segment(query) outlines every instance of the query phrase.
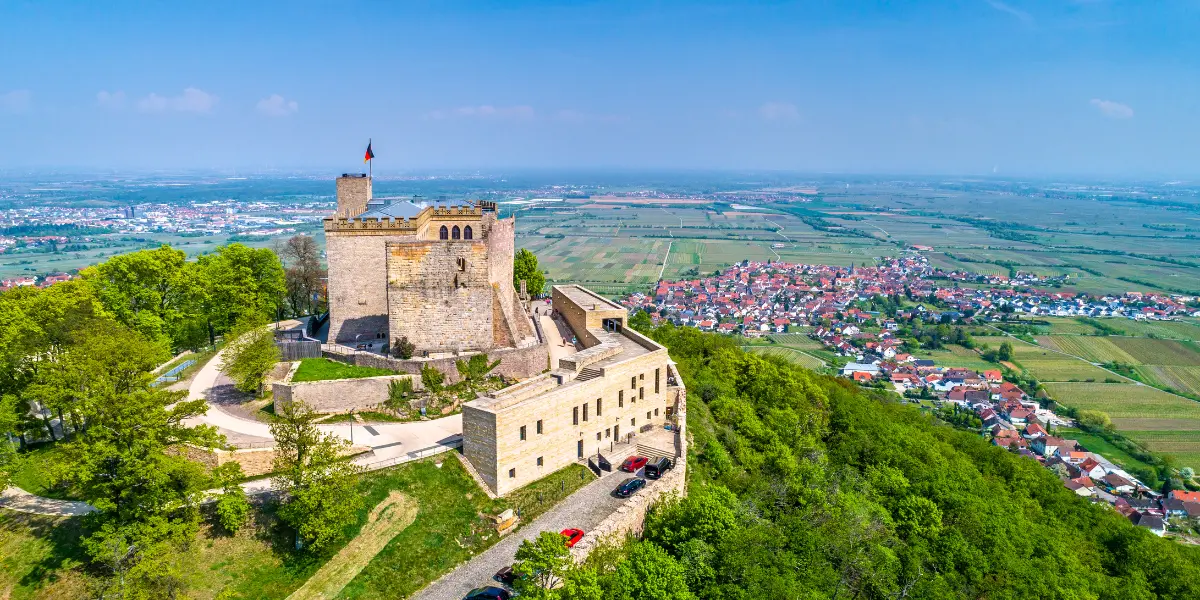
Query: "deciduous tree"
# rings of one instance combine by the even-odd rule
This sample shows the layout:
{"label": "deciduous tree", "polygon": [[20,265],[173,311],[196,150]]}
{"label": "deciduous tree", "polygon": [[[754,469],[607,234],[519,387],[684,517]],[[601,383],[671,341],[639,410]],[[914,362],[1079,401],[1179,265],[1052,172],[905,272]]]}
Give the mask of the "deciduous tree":
{"label": "deciduous tree", "polygon": [[270,327],[254,321],[244,321],[229,333],[229,341],[222,353],[221,371],[231,378],[239,391],[261,396],[267,375],[280,359],[280,352],[274,342],[274,334]]}
{"label": "deciduous tree", "polygon": [[270,428],[276,443],[273,470],[277,473],[271,485],[283,495],[283,505],[279,512],[280,518],[297,532],[297,546],[305,546],[310,552],[321,553],[342,538],[344,528],[355,520],[363,499],[355,491],[355,477],[361,469],[344,458],[350,444],[332,434],[322,435],[314,424],[319,415],[302,402],[295,401],[285,404]]}
{"label": "deciduous tree", "polygon": [[514,570],[517,576],[514,586],[522,597],[542,598],[547,596],[548,592],[559,585],[573,563],[563,535],[551,531],[543,531],[535,538],[523,541],[516,552]]}
{"label": "deciduous tree", "polygon": [[514,286],[519,292],[521,280],[526,281],[526,290],[529,295],[534,296],[542,294],[545,283],[545,277],[539,267],[536,255],[527,249],[521,248],[515,255],[513,272]]}

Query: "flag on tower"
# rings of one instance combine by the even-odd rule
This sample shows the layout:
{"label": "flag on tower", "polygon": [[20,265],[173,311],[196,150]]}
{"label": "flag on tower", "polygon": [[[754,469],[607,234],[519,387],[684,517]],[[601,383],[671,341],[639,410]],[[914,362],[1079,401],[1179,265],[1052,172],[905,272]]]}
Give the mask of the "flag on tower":
{"label": "flag on tower", "polygon": [[364,163],[368,162],[375,157],[375,156],[372,150],[372,145],[370,140],[364,156]]}

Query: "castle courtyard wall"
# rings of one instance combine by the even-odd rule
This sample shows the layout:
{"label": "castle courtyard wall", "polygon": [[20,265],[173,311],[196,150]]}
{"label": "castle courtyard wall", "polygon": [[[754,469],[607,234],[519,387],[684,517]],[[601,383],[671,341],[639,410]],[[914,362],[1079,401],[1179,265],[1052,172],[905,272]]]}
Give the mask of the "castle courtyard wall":
{"label": "castle courtyard wall", "polygon": [[390,305],[390,339],[396,340],[406,336],[419,353],[425,351],[436,352],[478,350],[494,348],[493,307],[494,290],[488,278],[488,247],[484,241],[447,240],[443,241],[408,241],[387,245],[387,292]]}
{"label": "castle courtyard wall", "polygon": [[414,390],[422,389],[420,377],[411,373],[387,376],[303,382],[279,382],[272,385],[274,407],[277,414],[290,402],[300,401],[320,413],[343,413],[377,408],[387,400],[389,387],[393,381],[407,379],[413,381]]}

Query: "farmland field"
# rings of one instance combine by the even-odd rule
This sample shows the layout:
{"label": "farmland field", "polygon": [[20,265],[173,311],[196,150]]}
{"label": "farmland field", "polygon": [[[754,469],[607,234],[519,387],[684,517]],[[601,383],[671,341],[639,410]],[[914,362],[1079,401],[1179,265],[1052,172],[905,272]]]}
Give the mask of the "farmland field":
{"label": "farmland field", "polygon": [[1055,335],[1051,336],[1042,336],[1037,338],[1040,345],[1080,357],[1086,360],[1099,363],[1114,362],[1133,364],[1140,362],[1116,344],[1112,338],[1104,337],[1065,335]]}
{"label": "farmland field", "polygon": [[976,343],[987,343],[993,348],[998,347],[1006,339],[1012,343],[1014,352],[1013,362],[1026,369],[1036,378],[1044,382],[1061,382],[1093,380],[1103,382],[1106,378],[1113,377],[1110,373],[1083,360],[1011,338],[981,337],[976,339]]}
{"label": "farmland field", "polygon": [[1200,341],[1200,327],[1194,319],[1175,321],[1137,321],[1126,319],[1105,319],[1101,322],[1120,331],[1126,335],[1135,336],[1152,336],[1171,339],[1183,339]]}
{"label": "farmland field", "polygon": [[770,340],[780,345],[803,349],[821,349],[825,346],[818,341],[810,338],[805,334],[801,333],[789,333],[785,334],[776,334],[768,336]]}
{"label": "farmland field", "polygon": [[1148,381],[1189,394],[1200,396],[1200,365],[1181,366],[1177,365],[1140,365],[1135,370]]}
{"label": "farmland field", "polygon": [[1080,383],[1046,383],[1047,392],[1060,403],[1079,409],[1099,410],[1108,413],[1119,431],[1132,439],[1145,444],[1152,450],[1177,456],[1182,466],[1200,466],[1200,403],[1166,393],[1148,386],[1124,384]]}
{"label": "farmland field", "polygon": [[1048,334],[1071,334],[1090,335],[1096,333],[1096,329],[1090,325],[1073,318],[1051,317],[1038,317],[1038,321],[1045,321],[1050,324],[1046,326],[1039,326]]}
{"label": "farmland field", "polygon": [[1130,362],[1149,364],[1172,365],[1200,365],[1200,353],[1193,344],[1171,340],[1163,340],[1147,338],[1137,338],[1113,337],[1112,342],[1134,359]]}
{"label": "farmland field", "polygon": [[749,346],[744,348],[751,352],[768,356],[778,357],[790,362],[797,364],[809,369],[818,369],[825,366],[824,362],[810,355],[795,349],[787,347],[773,346]]}

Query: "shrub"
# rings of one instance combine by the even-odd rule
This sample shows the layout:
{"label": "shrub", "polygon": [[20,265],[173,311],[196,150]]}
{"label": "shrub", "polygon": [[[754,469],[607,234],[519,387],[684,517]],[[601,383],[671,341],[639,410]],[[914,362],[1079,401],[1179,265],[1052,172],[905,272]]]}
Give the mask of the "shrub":
{"label": "shrub", "polygon": [[429,392],[434,393],[441,391],[445,377],[444,374],[437,369],[429,365],[424,365],[421,369],[421,379],[422,383]]}
{"label": "shrub", "polygon": [[399,358],[406,360],[411,359],[415,351],[415,345],[409,341],[407,337],[403,336],[394,343],[393,350],[393,355]]}

